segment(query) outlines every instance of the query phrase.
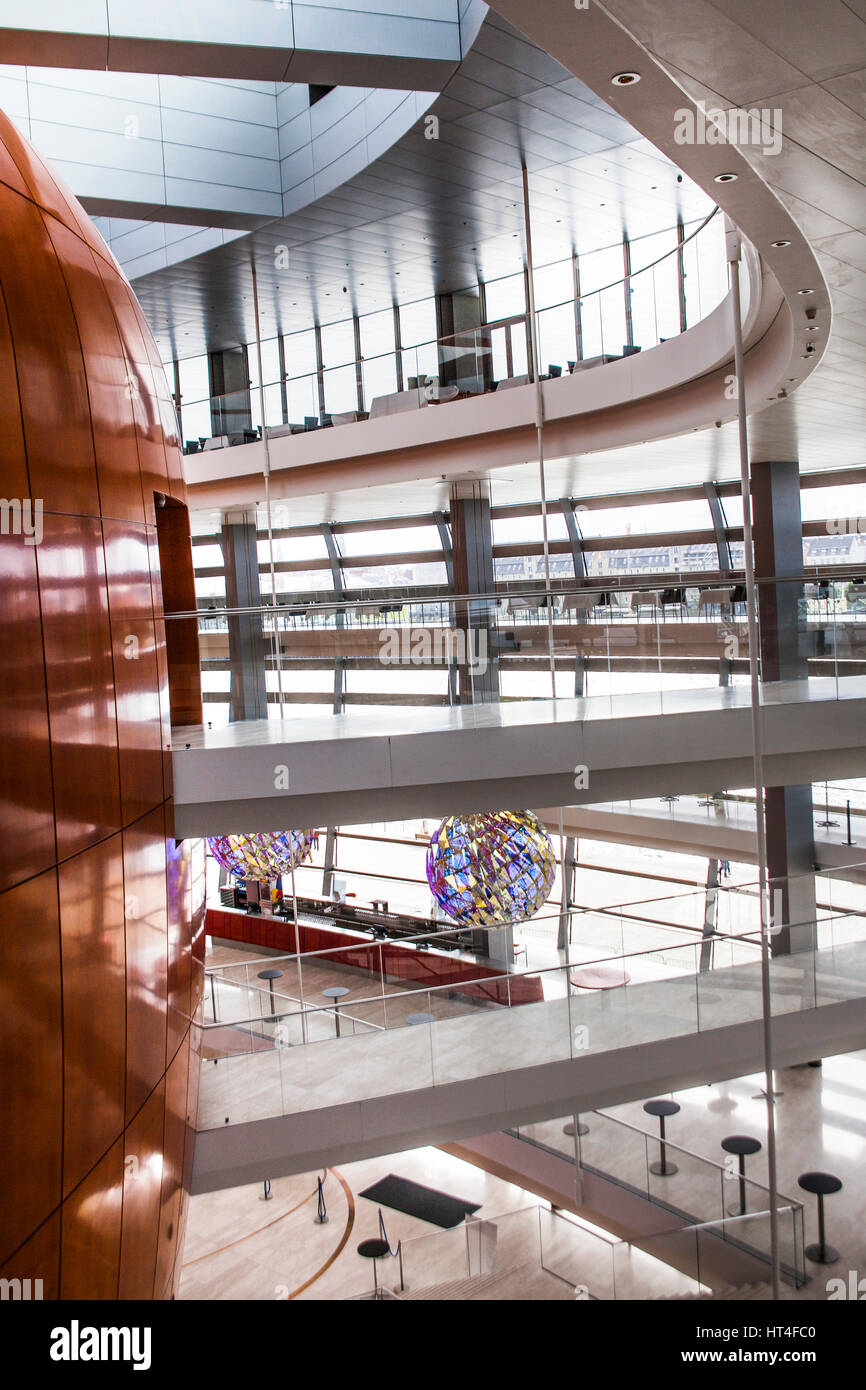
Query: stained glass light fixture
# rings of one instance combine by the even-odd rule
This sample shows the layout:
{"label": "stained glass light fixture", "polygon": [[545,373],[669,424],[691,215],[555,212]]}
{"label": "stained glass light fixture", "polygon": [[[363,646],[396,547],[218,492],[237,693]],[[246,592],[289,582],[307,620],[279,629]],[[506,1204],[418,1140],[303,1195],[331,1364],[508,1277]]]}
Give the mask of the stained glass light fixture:
{"label": "stained glass light fixture", "polygon": [[310,859],[314,830],[296,830],[285,832],[263,832],[250,835],[231,835],[207,838],[211,852],[221,867],[241,878],[264,882],[290,872],[293,864],[295,869]]}
{"label": "stained glass light fixture", "polygon": [[542,822],[530,811],[508,811],[445,818],[430,839],[426,861],[427,878],[432,893],[450,919],[462,925],[490,928],[502,928],[530,919],[549,898],[555,875],[555,858],[551,840]]}

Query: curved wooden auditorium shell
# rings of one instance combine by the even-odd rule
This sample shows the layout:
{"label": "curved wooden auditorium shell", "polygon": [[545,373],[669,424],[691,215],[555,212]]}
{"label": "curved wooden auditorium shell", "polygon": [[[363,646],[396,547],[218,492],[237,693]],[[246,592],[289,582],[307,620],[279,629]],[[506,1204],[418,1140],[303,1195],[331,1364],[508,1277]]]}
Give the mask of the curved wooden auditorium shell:
{"label": "curved wooden auditorium shell", "polygon": [[203,846],[174,842],[169,744],[172,708],[179,720],[201,720],[195,632],[171,623],[174,653],[167,651],[163,610],[189,601],[192,569],[176,420],[157,348],[126,278],[85,213],[6,118],[0,114],[0,413],[2,729],[0,748],[0,1091],[3,1100],[0,1170],[0,1275],[45,1298],[164,1298],[176,1291],[192,1153],[199,1067],[195,1020],[203,988]]}

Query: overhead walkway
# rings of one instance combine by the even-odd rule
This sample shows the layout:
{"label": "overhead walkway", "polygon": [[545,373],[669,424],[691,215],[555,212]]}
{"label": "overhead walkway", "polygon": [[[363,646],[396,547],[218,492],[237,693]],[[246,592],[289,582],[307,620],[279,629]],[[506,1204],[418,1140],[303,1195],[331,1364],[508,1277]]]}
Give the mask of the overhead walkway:
{"label": "overhead walkway", "polygon": [[[643,847],[674,853],[753,864],[757,862],[754,802],[691,797],[674,803],[658,796],[644,800],[563,808],[563,834],[580,838]],[[866,847],[864,843],[862,811],[854,816],[854,844],[845,844],[845,813],[835,805],[831,809],[832,827],[823,825],[824,809],[818,800],[814,808],[816,823],[814,835],[815,867],[822,871],[832,871],[849,882],[866,883]],[[547,825],[557,824],[559,808],[533,808]]]}
{"label": "overhead walkway", "polygon": [[[740,686],[634,695],[421,709],[388,709],[311,718],[238,722],[219,729],[181,728],[173,730],[175,832],[179,837],[260,831],[288,825],[369,824],[395,819],[522,806],[558,806],[750,785],[753,775],[749,689]],[[785,785],[866,774],[866,676],[769,683],[761,687],[765,774],[770,785]]]}
{"label": "overhead walkway", "polygon": [[139,72],[285,82],[438,89],[454,71],[461,58],[461,20],[453,0],[405,0],[398,6],[387,2],[369,5],[357,0],[342,8],[325,0],[284,0],[271,4],[255,0],[219,0],[202,12],[195,7],[157,0],[145,6],[130,6],[126,0],[79,0],[75,5],[37,4],[26,10],[9,0],[0,2],[0,45],[6,63],[102,70],[124,73]]}
{"label": "overhead walkway", "polygon": [[[762,1064],[760,963],[756,958],[705,973],[655,961],[669,972],[664,979],[638,979],[648,957],[626,961],[638,981],[600,992],[570,991],[562,996],[516,1006],[480,1006],[466,1000],[463,1015],[294,1046],[284,1046],[285,1033],[276,1032],[270,1049],[203,1063],[193,1191],[207,1191],[325,1165],[444,1142],[758,1071]],[[866,943],[861,942],[778,958],[772,963],[775,1065],[782,1067],[862,1047],[866,1035]],[[534,974],[547,977],[546,994],[567,968]]]}

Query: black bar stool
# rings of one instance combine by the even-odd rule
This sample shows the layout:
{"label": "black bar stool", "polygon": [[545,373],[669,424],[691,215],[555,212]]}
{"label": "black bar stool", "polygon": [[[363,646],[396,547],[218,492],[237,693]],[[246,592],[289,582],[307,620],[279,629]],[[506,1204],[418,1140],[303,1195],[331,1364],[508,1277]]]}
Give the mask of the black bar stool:
{"label": "black bar stool", "polygon": [[660,1160],[650,1164],[650,1172],[657,1176],[670,1176],[676,1174],[678,1169],[674,1163],[667,1163],[665,1137],[665,1119],[678,1113],[681,1108],[677,1102],[661,1099],[657,1099],[646,1102],[643,1106],[645,1113],[659,1118],[660,1136]]}
{"label": "black bar stool", "polygon": [[274,980],[281,978],[283,973],[280,969],[267,969],[259,972],[257,977],[268,982],[270,992],[271,1018],[275,1017]]}
{"label": "black bar stool", "polygon": [[835,1248],[827,1244],[825,1237],[824,1206],[824,1197],[840,1191],[843,1185],[840,1179],[833,1175],[818,1171],[811,1171],[799,1175],[798,1182],[800,1188],[817,1196],[818,1206],[818,1220],[819,1238],[818,1243],[806,1246],[805,1254],[811,1261],[822,1264],[832,1264],[840,1258],[839,1253]]}
{"label": "black bar stool", "polygon": [[761,1142],[751,1136],[739,1135],[731,1135],[721,1141],[721,1147],[727,1153],[737,1155],[739,1160],[739,1190],[740,1202],[739,1207],[733,1206],[727,1208],[728,1215],[735,1216],[746,1215],[747,1209],[745,1178],[745,1156],[759,1153],[762,1147]]}
{"label": "black bar stool", "polygon": [[[563,1136],[575,1138],[575,1126],[574,1121],[569,1121],[563,1127]],[[577,1127],[577,1135],[583,1137],[590,1133],[590,1127],[578,1120]]]}
{"label": "black bar stool", "polygon": [[374,1299],[379,1301],[380,1297],[377,1275],[377,1261],[389,1253],[390,1246],[386,1240],[379,1238],[370,1238],[361,1242],[357,1247],[357,1253],[364,1258],[372,1260],[373,1264],[374,1284]]}

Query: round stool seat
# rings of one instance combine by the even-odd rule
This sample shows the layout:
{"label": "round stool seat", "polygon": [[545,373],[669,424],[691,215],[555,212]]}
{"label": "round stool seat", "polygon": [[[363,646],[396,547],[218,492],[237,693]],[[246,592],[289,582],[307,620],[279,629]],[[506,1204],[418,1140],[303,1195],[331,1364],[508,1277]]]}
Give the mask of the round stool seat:
{"label": "round stool seat", "polygon": [[[573,1121],[569,1121],[563,1127],[562,1132],[564,1136],[572,1138],[575,1137],[575,1126]],[[581,1122],[578,1122],[577,1131],[577,1135],[583,1137],[591,1132],[588,1126]]]}
{"label": "round stool seat", "polygon": [[761,1142],[751,1136],[739,1135],[733,1135],[727,1137],[720,1142],[723,1150],[731,1154],[744,1156],[758,1153],[762,1147]]}
{"label": "round stool seat", "polygon": [[387,1241],[380,1238],[368,1238],[361,1242],[357,1247],[357,1253],[365,1258],[374,1259],[382,1258],[389,1253],[389,1245]]}
{"label": "round stool seat", "polygon": [[283,972],[278,969],[269,969],[258,972],[258,978],[270,981],[282,978]]}
{"label": "round stool seat", "polygon": [[434,1017],[433,1013],[421,1012],[408,1015],[406,1021],[409,1026],[418,1026],[425,1025],[434,1021]]}
{"label": "round stool seat", "polygon": [[668,1161],[666,1148],[665,1119],[678,1113],[681,1108],[677,1102],[665,1099],[654,1099],[644,1103],[643,1108],[644,1112],[659,1119],[660,1159],[649,1165],[649,1171],[657,1177],[666,1177],[675,1175],[678,1169],[676,1164]]}
{"label": "round stool seat", "polygon": [[605,990],[624,986],[630,982],[631,976],[623,968],[600,967],[589,967],[572,970],[569,977],[571,985],[577,988],[596,990]]}
{"label": "round stool seat", "polygon": [[646,1102],[642,1107],[646,1113],[659,1118],[665,1117],[669,1117],[679,1112],[681,1108],[678,1103],[670,1100],[659,1099]]}
{"label": "round stool seat", "polygon": [[805,1254],[812,1262],[826,1265],[837,1262],[840,1257],[839,1252],[825,1241],[824,1198],[841,1190],[843,1185],[841,1180],[834,1175],[820,1171],[808,1171],[798,1177],[798,1185],[804,1190],[817,1196],[819,1239],[817,1243],[806,1246]]}
{"label": "round stool seat", "polygon": [[824,1196],[833,1194],[841,1190],[843,1185],[840,1179],[833,1175],[819,1171],[811,1171],[800,1175],[798,1179],[798,1185],[804,1190],[812,1194]]}
{"label": "round stool seat", "polygon": [[322,991],[323,996],[331,999],[338,1000],[344,997],[350,992],[348,987],[343,987],[333,986]]}
{"label": "round stool seat", "polygon": [[727,1208],[727,1214],[734,1217],[745,1216],[747,1212],[747,1197],[745,1167],[745,1156],[758,1153],[762,1147],[761,1142],[753,1137],[746,1135],[729,1135],[721,1141],[721,1147],[727,1153],[738,1156],[739,1204]]}

